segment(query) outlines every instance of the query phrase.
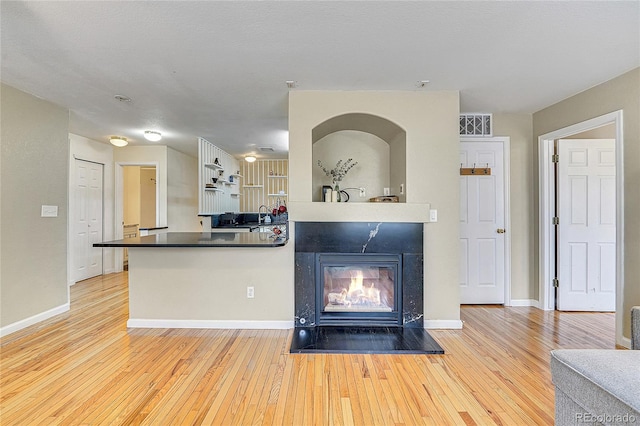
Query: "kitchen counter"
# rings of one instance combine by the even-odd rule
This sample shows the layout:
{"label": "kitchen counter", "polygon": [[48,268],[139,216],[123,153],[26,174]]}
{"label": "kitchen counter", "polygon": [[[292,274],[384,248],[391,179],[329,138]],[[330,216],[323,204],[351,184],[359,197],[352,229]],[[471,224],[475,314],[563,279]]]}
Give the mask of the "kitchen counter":
{"label": "kitchen counter", "polygon": [[263,232],[234,232],[230,230],[229,232],[205,232],[201,233],[193,232],[173,232],[97,243],[92,246],[97,247],[124,247],[128,248],[141,247],[155,247],[160,248],[165,247],[224,247],[229,248],[248,247],[261,248],[280,247],[286,245],[288,241],[288,238],[279,237],[275,238],[271,233]]}

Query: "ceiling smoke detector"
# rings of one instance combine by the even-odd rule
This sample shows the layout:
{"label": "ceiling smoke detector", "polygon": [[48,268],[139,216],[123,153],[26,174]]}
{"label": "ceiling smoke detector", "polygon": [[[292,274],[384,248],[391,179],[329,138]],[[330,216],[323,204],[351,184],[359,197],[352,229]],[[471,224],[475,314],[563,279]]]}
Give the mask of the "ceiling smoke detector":
{"label": "ceiling smoke detector", "polygon": [[114,96],[115,99],[121,102],[130,102],[131,100],[132,99],[126,96],[117,94],[117,95]]}
{"label": "ceiling smoke detector", "polygon": [[292,89],[297,87],[297,82],[292,80],[288,80],[287,82],[286,80],[286,84],[289,89]]}

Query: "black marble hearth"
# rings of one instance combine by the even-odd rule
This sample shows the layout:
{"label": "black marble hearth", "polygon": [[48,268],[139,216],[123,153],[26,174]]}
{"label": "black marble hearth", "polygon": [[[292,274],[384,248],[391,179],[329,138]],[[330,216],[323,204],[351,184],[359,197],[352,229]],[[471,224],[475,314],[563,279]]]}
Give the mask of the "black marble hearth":
{"label": "black marble hearth", "polygon": [[[322,222],[295,222],[295,328],[291,348],[292,353],[338,352],[343,353],[402,353],[439,354],[444,352],[423,327],[423,223]],[[341,324],[323,324],[320,319],[325,317],[318,312],[323,304],[317,302],[318,256],[324,253],[352,255],[363,254],[392,254],[400,256],[401,282],[401,310],[394,326],[370,325],[363,321]]]}
{"label": "black marble hearth", "polygon": [[297,327],[294,331],[290,352],[295,353],[351,353],[384,354],[444,354],[444,350],[423,328],[407,327],[350,327],[323,326],[319,327]]}

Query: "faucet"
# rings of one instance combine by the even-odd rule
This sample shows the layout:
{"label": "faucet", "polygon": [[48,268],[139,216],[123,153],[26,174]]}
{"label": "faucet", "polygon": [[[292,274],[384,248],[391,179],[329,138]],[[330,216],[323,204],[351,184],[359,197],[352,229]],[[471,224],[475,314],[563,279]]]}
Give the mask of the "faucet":
{"label": "faucet", "polygon": [[268,207],[265,205],[261,205],[258,210],[258,222],[259,226],[261,222],[261,209],[264,207],[266,215],[267,214],[269,214]]}

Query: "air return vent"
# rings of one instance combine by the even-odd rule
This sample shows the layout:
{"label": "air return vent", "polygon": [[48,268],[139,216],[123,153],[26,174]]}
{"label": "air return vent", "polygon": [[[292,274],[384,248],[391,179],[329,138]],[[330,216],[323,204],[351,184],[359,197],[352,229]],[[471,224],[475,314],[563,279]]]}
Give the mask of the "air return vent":
{"label": "air return vent", "polygon": [[492,114],[460,114],[460,136],[492,136]]}
{"label": "air return vent", "polygon": [[272,147],[259,147],[259,150],[262,152],[274,152],[274,148]]}

